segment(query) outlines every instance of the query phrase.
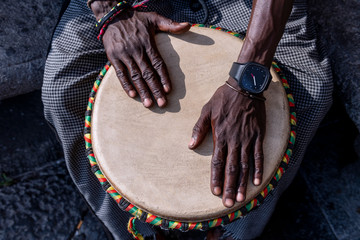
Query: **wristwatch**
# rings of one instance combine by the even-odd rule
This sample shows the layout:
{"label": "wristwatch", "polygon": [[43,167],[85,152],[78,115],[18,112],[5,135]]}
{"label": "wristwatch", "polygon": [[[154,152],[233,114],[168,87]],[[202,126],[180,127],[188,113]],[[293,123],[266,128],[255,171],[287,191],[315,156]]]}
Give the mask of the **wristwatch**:
{"label": "wristwatch", "polygon": [[237,82],[239,87],[243,90],[250,93],[255,94],[259,94],[265,91],[268,87],[271,81],[272,77],[268,68],[263,65],[254,62],[250,62],[243,64],[234,62],[231,69],[229,73],[230,77],[234,78]]}

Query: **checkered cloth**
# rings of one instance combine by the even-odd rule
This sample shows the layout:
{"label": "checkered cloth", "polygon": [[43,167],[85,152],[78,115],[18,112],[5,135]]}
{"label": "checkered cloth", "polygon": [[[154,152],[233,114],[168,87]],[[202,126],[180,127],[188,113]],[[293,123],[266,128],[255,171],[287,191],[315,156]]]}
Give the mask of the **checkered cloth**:
{"label": "checkered cloth", "polygon": [[[91,171],[84,149],[83,131],[84,117],[89,92],[98,73],[103,67],[107,60],[102,44],[96,39],[97,33],[94,25],[95,19],[92,13],[88,8],[85,0],[71,0],[56,29],[46,64],[42,93],[46,119],[56,130],[63,147],[67,166],[71,177],[91,208],[116,239],[132,239],[125,229],[130,214],[122,212],[111,197],[106,194]],[[281,194],[291,183],[299,167],[306,149],[318,126],[332,103],[332,91],[333,87],[331,71],[323,49],[317,40],[311,20],[307,16],[307,7],[306,0],[295,1],[292,13],[286,27],[285,32],[278,46],[275,57],[287,77],[294,95],[296,103],[298,122],[297,138],[294,151],[287,171],[274,191],[269,195],[261,206],[243,218],[225,227],[226,234],[237,239],[252,239],[260,235],[269,219]],[[250,0],[208,0],[209,16],[207,23],[235,31],[245,35],[246,30],[250,16],[252,4]],[[190,1],[172,0],[153,0],[148,5],[147,9],[156,11],[176,21],[196,23],[201,21],[204,17],[204,10],[193,12],[189,5]],[[136,227],[147,236],[155,234],[150,226],[139,222]]]}

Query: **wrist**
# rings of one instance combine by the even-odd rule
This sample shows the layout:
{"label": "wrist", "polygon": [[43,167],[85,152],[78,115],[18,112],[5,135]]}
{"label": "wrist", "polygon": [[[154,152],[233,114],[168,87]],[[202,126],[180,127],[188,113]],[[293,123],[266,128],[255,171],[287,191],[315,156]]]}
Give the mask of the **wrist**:
{"label": "wrist", "polygon": [[244,42],[243,46],[238,57],[238,58],[237,62],[241,63],[254,62],[258,63],[267,67],[268,68],[270,68],[275,53],[276,47],[275,48],[269,44],[262,42],[257,42],[253,41],[249,38],[246,38]]}
{"label": "wrist", "polygon": [[115,6],[116,6],[117,2],[116,0],[97,0],[91,3],[91,9],[93,12],[95,16],[97,21],[103,17],[106,14]]}
{"label": "wrist", "polygon": [[[234,78],[230,77],[229,78],[227,81],[227,83],[231,85],[234,88],[239,91],[246,92],[245,90],[240,87],[238,83]],[[254,95],[262,97],[264,96],[263,92],[256,94],[252,94]]]}
{"label": "wrist", "polygon": [[260,93],[256,94],[250,93],[242,89],[237,85],[235,80],[230,77],[228,81],[225,82],[225,85],[229,88],[233,90],[243,96],[248,98],[256,100],[265,101],[266,99],[263,94],[264,93]]}

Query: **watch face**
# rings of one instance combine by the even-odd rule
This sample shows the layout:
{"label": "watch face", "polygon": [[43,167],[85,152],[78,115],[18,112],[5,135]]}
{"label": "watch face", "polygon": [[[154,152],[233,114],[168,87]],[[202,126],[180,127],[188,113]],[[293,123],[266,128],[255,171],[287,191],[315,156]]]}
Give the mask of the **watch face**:
{"label": "watch face", "polygon": [[265,90],[269,81],[268,70],[261,66],[259,66],[251,64],[252,65],[248,65],[242,75],[241,80],[241,87],[245,90],[252,93],[259,93]]}

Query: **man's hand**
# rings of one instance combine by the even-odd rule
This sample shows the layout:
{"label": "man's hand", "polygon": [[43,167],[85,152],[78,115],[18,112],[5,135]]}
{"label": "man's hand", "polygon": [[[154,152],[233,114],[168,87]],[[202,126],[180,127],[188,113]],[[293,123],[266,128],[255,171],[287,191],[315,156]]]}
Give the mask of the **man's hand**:
{"label": "man's hand", "polygon": [[177,23],[170,20],[155,13],[149,12],[141,12],[126,10],[110,23],[103,37],[103,42],[106,52],[108,58],[114,67],[121,84],[126,93],[131,97],[135,97],[137,92],[139,94],[144,106],[148,107],[152,106],[152,95],[160,108],[166,105],[166,98],[165,94],[171,90],[171,84],[166,66],[156,47],[154,36],[157,31],[162,31],[177,34],[183,33],[189,30],[191,26],[187,23]]}
{"label": "man's hand", "polygon": [[[245,200],[249,173],[249,159],[254,159],[254,177],[253,181],[256,186],[262,182],[263,164],[264,157],[262,145],[265,133],[265,125],[266,121],[265,110],[265,102],[250,98],[240,94],[227,86],[223,85],[218,89],[210,100],[203,108],[199,119],[194,127],[191,141],[189,145],[189,149],[194,149],[199,146],[207,134],[211,126],[212,130],[214,146],[211,164],[211,180],[210,184],[211,190],[214,195],[222,195],[224,207],[232,207],[236,201],[241,202]],[[236,82],[232,78],[229,82]]]}

